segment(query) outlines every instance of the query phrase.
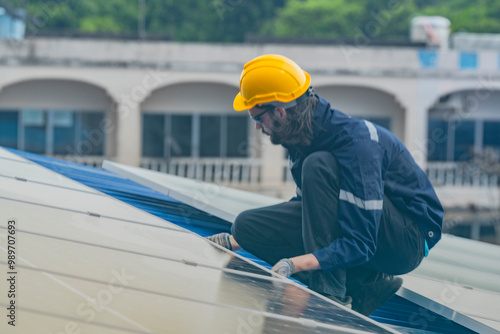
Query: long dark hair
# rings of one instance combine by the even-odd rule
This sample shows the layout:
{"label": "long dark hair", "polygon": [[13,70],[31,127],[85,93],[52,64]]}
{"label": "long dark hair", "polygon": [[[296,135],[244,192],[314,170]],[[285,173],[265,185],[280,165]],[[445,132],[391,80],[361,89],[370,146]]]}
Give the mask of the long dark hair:
{"label": "long dark hair", "polygon": [[310,145],[313,137],[312,120],[313,116],[313,112],[320,99],[315,95],[313,95],[305,100],[305,101],[293,107],[286,109],[286,121],[282,124],[278,123],[277,119],[273,120],[275,126],[274,135],[275,139],[271,138],[272,142],[276,144],[281,143],[292,146],[306,146]]}

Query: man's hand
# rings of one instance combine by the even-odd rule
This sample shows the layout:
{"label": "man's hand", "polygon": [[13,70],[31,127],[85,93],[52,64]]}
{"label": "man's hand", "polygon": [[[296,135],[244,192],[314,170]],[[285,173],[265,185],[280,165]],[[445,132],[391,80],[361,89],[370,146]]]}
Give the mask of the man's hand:
{"label": "man's hand", "polygon": [[221,233],[206,237],[205,238],[221,246],[230,250],[233,250],[232,247],[230,240],[230,235],[227,233]]}
{"label": "man's hand", "polygon": [[283,276],[288,277],[295,273],[303,271],[313,270],[317,270],[321,269],[319,262],[313,254],[307,254],[287,259],[283,259],[276,263],[271,270]]}
{"label": "man's hand", "polygon": [[289,259],[282,259],[276,263],[272,268],[271,270],[274,272],[287,278],[291,276],[295,271],[295,266],[293,262]]}

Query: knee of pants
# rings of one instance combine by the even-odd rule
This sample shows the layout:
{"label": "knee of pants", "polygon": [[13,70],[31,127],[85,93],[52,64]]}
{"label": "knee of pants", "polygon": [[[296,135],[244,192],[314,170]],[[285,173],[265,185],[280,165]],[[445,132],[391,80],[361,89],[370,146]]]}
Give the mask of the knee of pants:
{"label": "knee of pants", "polygon": [[247,210],[240,213],[236,218],[232,225],[231,229],[231,233],[235,239],[239,242],[243,239],[247,238],[251,235],[253,230],[252,226],[253,216],[251,210]]}
{"label": "knee of pants", "polygon": [[339,172],[339,165],[337,161],[333,155],[329,152],[325,151],[319,151],[311,154],[306,157],[303,163],[302,168],[302,178],[306,177],[310,178],[316,176],[322,171],[336,176]]}

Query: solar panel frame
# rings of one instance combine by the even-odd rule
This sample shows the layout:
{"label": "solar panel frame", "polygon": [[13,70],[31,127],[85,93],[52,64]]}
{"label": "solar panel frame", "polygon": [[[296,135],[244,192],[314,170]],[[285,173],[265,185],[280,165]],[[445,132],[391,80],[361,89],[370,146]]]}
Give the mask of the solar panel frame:
{"label": "solar panel frame", "polygon": [[413,274],[404,275],[405,285],[398,293],[402,297],[415,303],[423,308],[428,309],[465,327],[474,331],[482,333],[500,333],[500,325],[500,294],[483,291],[457,284],[454,282],[444,281],[423,277]]}
{"label": "solar panel frame", "polygon": [[8,159],[4,159],[0,165],[0,177],[21,181],[47,185],[64,188],[95,194],[101,195],[98,191],[61,175],[50,170],[33,163]]}

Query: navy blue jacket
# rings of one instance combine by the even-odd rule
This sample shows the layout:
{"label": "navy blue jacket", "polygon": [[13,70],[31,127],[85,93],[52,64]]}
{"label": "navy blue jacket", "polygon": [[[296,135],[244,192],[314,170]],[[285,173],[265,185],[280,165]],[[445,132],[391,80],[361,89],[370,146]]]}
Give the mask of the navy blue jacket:
{"label": "navy blue jacket", "polygon": [[[320,151],[330,151],[341,166],[338,220],[344,236],[337,239],[328,246],[313,253],[324,271],[358,266],[368,262],[376,252],[377,233],[381,217],[384,193],[399,210],[418,224],[430,249],[440,240],[444,211],[427,176],[417,164],[407,149],[391,132],[370,122],[352,117],[330,107],[328,102],[321,98],[313,113],[313,139],[311,145],[304,147],[287,147],[292,164],[291,171],[298,188],[301,189],[301,177],[302,163],[309,153]],[[301,199],[299,194],[295,199]]]}

